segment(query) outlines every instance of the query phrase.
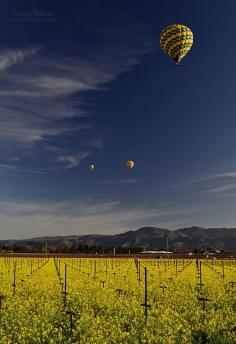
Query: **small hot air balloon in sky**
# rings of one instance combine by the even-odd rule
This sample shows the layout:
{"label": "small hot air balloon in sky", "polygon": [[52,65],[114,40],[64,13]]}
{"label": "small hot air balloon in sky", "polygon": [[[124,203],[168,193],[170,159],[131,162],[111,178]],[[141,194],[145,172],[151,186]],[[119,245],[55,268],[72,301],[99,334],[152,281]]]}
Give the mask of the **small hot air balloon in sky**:
{"label": "small hot air balloon in sky", "polygon": [[128,169],[132,169],[135,165],[134,161],[130,160],[128,160],[127,162],[126,160],[126,165]]}
{"label": "small hot air balloon in sky", "polygon": [[88,167],[90,171],[93,171],[95,169],[95,165],[93,164],[89,164]]}
{"label": "small hot air balloon in sky", "polygon": [[165,53],[166,54],[172,59],[176,62],[176,65],[180,65],[180,63],[184,56],[188,53],[191,48],[193,44],[193,34],[192,32],[187,26],[179,24],[174,24],[167,27],[161,32],[160,39],[160,44]]}

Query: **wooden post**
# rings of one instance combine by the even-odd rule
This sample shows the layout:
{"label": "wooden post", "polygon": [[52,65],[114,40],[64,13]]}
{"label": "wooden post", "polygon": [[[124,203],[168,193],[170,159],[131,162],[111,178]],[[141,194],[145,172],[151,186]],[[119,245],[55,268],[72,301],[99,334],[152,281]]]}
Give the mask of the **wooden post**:
{"label": "wooden post", "polygon": [[147,310],[150,306],[147,301],[147,296],[148,298],[147,291],[147,269],[145,266],[144,273],[144,304],[141,304],[141,306],[144,306],[144,312],[146,320],[147,320],[148,313]]}

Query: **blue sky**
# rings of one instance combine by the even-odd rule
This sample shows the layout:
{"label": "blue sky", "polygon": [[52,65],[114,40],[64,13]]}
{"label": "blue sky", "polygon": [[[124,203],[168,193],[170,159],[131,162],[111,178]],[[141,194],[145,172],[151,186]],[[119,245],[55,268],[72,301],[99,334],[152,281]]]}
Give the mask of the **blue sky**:
{"label": "blue sky", "polygon": [[[235,79],[236,42],[235,19],[236,4],[234,0],[219,1],[201,0],[193,2],[185,1],[86,1],[48,2],[2,0],[0,15],[0,75],[0,204],[1,238],[24,238],[47,235],[61,235],[93,233],[117,233],[150,225],[174,229],[193,225],[216,227],[236,225],[236,148]],[[180,68],[176,68],[171,60],[166,57],[159,46],[160,30],[173,23],[183,23],[190,27],[194,34],[194,45]],[[124,163],[129,159],[135,160],[136,168],[128,171]],[[91,174],[87,167],[92,162],[97,166]]]}

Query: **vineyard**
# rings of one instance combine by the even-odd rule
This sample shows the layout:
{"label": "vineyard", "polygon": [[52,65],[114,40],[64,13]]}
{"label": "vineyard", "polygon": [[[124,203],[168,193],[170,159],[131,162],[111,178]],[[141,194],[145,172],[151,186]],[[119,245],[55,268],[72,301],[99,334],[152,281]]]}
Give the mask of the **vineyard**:
{"label": "vineyard", "polygon": [[169,259],[87,258],[18,258],[0,257],[0,344],[46,343],[61,344],[73,343],[88,344],[169,344],[176,343],[183,344],[198,343],[231,344],[236,343],[236,259]]}

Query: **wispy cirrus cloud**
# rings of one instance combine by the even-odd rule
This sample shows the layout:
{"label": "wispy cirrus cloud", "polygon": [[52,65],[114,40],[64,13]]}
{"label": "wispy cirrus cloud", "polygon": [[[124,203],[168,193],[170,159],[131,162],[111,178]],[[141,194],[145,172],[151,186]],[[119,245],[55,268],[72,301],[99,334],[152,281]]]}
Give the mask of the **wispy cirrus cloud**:
{"label": "wispy cirrus cloud", "polygon": [[199,184],[207,182],[212,182],[216,181],[220,182],[221,185],[212,187],[204,188],[204,190],[200,190],[201,193],[225,193],[225,194],[229,191],[235,190],[236,188],[236,183],[224,183],[222,186],[222,181],[226,181],[230,179],[236,179],[236,172],[234,171],[229,171],[231,172],[226,172],[215,174],[210,175],[205,177],[193,179],[182,183],[179,183],[167,186],[167,188],[174,188],[191,185]]}
{"label": "wispy cirrus cloud", "polygon": [[[38,48],[33,47],[0,51],[0,70],[1,74],[0,87],[0,141],[7,142],[8,146],[21,145],[25,147],[34,147],[39,143],[44,144],[46,149],[54,144],[50,145],[52,141],[66,134],[71,135],[78,131],[89,130],[90,126],[87,112],[81,96],[86,91],[97,90],[103,88],[131,67],[139,62],[141,57],[150,50],[149,40],[142,39],[136,40],[131,45],[132,37],[136,35],[135,31],[129,35],[118,35],[119,39],[108,51],[106,47],[88,57],[74,56],[69,57],[50,53]],[[101,135],[91,139],[90,149],[103,149],[105,140]],[[82,125],[72,123],[70,119],[79,119],[81,116],[84,120]],[[77,154],[72,151],[66,154],[70,156]],[[119,46],[124,47],[119,50]]]}
{"label": "wispy cirrus cloud", "polygon": [[105,138],[103,137],[96,137],[87,142],[86,145],[89,150],[85,151],[81,151],[76,153],[72,155],[67,153],[68,154],[65,154],[58,156],[56,160],[60,162],[64,162],[65,164],[65,169],[70,169],[75,167],[79,165],[81,161],[85,159],[91,155],[92,150],[97,149],[101,150],[104,146]]}
{"label": "wispy cirrus cloud", "polygon": [[6,164],[0,163],[0,173],[8,173],[14,171],[16,171],[17,170],[17,166],[12,164]]}
{"label": "wispy cirrus cloud", "polygon": [[23,177],[26,175],[32,175],[32,174],[36,175],[40,175],[45,174],[51,172],[55,173],[56,170],[52,168],[32,168],[22,167],[21,165],[17,164],[19,161],[20,160],[15,160],[17,158],[13,159],[8,159],[12,161],[12,164],[0,163],[0,175],[3,176],[19,177]]}
{"label": "wispy cirrus cloud", "polygon": [[100,149],[102,149],[104,146],[105,138],[103,137],[99,137],[95,138],[90,141],[90,145],[95,148]]}
{"label": "wispy cirrus cloud", "polygon": [[10,200],[0,201],[0,215],[3,229],[2,238],[25,238],[34,236],[53,235],[84,234],[92,233],[107,234],[118,233],[118,232],[131,229],[136,229],[143,225],[153,225],[158,226],[162,223],[166,223],[176,221],[184,215],[185,219],[189,216],[203,212],[207,208],[173,207],[164,206],[148,207],[142,207],[138,206],[128,207],[124,207],[118,199],[111,199],[107,198],[106,200],[96,200],[76,199],[64,201],[47,201],[43,200],[27,201],[22,201]]}
{"label": "wispy cirrus cloud", "polygon": [[[33,46],[0,50],[0,143],[2,150],[0,157],[3,161],[9,154],[13,154],[17,151],[21,157],[25,156],[30,166],[30,160],[37,156],[38,160],[42,159],[42,168],[49,171],[54,163],[58,169],[64,168],[69,169],[77,166],[84,158],[84,151],[88,155],[94,151],[103,149],[106,142],[109,138],[104,137],[104,132],[99,133],[93,127],[89,112],[88,99],[84,102],[86,92],[97,90],[105,90],[110,83],[141,61],[142,56],[153,49],[153,40],[139,24],[124,20],[124,24],[118,31],[115,27],[108,31],[102,27],[101,33],[96,30],[96,34],[101,35],[101,42],[96,48],[92,47],[88,48],[86,43],[86,52],[81,48],[81,56],[76,49],[70,54],[54,53],[46,50],[43,46],[39,48]],[[21,176],[20,165],[25,159],[21,159],[17,167]],[[90,141],[86,141],[86,131],[90,131],[88,136]],[[60,51],[64,50],[59,47]]]}
{"label": "wispy cirrus cloud", "polygon": [[60,162],[62,162],[66,164],[65,167],[67,169],[71,169],[79,165],[81,161],[87,158],[90,154],[89,152],[81,152],[81,153],[74,155],[60,156],[56,159]]}
{"label": "wispy cirrus cloud", "polygon": [[231,191],[236,189],[236,183],[230,183],[232,184],[227,184],[217,187],[209,189],[202,191],[205,193],[220,193],[228,191]]}
{"label": "wispy cirrus cloud", "polygon": [[167,188],[173,188],[188,185],[195,184],[207,181],[211,181],[219,179],[236,178],[236,172],[234,171],[230,171],[232,172],[226,172],[217,174],[213,174],[205,177],[193,179],[188,181],[171,185],[167,186]]}
{"label": "wispy cirrus cloud", "polygon": [[31,57],[39,52],[40,48],[34,47],[30,48],[20,49],[7,49],[0,52],[0,71],[4,71],[5,70],[11,66],[24,60],[28,58],[29,57]]}

